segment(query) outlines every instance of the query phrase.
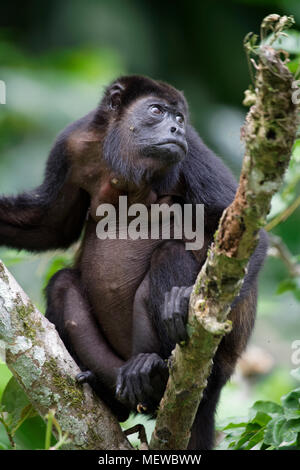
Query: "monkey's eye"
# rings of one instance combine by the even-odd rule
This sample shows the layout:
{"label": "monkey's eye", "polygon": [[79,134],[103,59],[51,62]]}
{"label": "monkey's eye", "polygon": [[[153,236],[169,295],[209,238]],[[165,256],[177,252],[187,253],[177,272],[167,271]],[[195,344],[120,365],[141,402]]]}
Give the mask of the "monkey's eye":
{"label": "monkey's eye", "polygon": [[150,109],[152,114],[158,115],[162,115],[163,114],[163,110],[158,106],[156,105],[152,105]]}
{"label": "monkey's eye", "polygon": [[184,117],[182,115],[178,114],[177,116],[176,114],[176,120],[179,124],[183,124],[184,122]]}

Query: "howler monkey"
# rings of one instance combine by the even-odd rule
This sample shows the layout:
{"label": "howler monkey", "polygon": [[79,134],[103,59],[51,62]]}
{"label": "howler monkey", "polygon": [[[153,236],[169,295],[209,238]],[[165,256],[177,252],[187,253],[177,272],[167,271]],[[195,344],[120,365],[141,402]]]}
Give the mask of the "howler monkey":
{"label": "howler monkey", "polygon": [[[67,127],[58,137],[50,153],[43,182],[37,189],[17,196],[0,198],[0,245],[36,251],[67,247],[77,240],[85,226],[80,250],[72,268],[61,270],[53,276],[47,288],[47,318],[54,323],[62,339],[82,370],[77,379],[81,382],[87,381],[121,420],[126,420],[130,410],[140,409],[154,415],[164,390],[168,375],[167,360],[176,343],[187,339],[186,324],[189,295],[223,211],[233,200],[237,185],[229,170],[205,145],[189,123],[188,108],[183,94],[167,84],[140,76],[120,77],[107,88],[98,107],[87,115]],[[202,250],[187,251],[183,239],[121,239],[117,236],[101,240],[96,235],[98,205],[104,202],[113,204],[117,208],[120,195],[127,195],[129,204],[142,203],[148,208],[153,204],[203,204],[205,213],[205,235]],[[210,449],[214,444],[214,415],[221,389],[233,372],[237,359],[245,347],[253,326],[256,308],[256,281],[266,250],[266,235],[261,231],[259,245],[250,261],[247,274],[239,297],[233,302],[230,315],[234,329],[222,341],[215,356],[213,368],[193,426],[189,449]]]}

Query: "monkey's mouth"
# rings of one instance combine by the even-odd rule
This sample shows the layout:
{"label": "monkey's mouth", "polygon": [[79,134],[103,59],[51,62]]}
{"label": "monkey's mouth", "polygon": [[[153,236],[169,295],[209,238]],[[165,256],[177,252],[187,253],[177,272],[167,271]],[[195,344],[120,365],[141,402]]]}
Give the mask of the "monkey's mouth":
{"label": "monkey's mouth", "polygon": [[153,161],[153,160],[159,162],[160,165],[167,166],[175,164],[181,162],[185,157],[187,153],[188,147],[186,142],[182,140],[176,139],[169,139],[169,138],[159,142],[146,147],[143,153],[144,157],[149,158]]}
{"label": "monkey's mouth", "polygon": [[184,152],[185,153],[187,153],[188,147],[186,141],[177,139],[168,139],[158,143],[157,146],[170,146],[175,145],[181,148]]}

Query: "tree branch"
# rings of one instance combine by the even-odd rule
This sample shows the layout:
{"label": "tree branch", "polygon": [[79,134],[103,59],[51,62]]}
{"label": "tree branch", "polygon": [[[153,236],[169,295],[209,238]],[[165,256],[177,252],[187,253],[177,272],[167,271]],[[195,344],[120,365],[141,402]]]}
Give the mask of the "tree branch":
{"label": "tree branch", "polygon": [[[177,345],[172,355],[169,379],[164,396],[161,402],[155,429],[150,444],[150,449],[185,449],[189,441],[191,428],[211,370],[214,355],[223,336],[231,330],[231,322],[227,319],[231,304],[240,291],[250,258],[254,251],[258,241],[258,232],[265,224],[272,196],[280,188],[285,170],[288,165],[292,147],[296,135],[297,121],[297,110],[292,101],[292,87],[293,77],[287,68],[279,53],[265,44],[258,49],[256,64],[255,90],[252,94],[253,105],[248,113],[242,133],[246,148],[239,185],[234,201],[224,212],[206,261],[197,278],[190,300],[188,325],[189,341],[184,347]],[[272,28],[277,34],[291,24],[291,18],[269,15],[262,23],[263,35]],[[248,45],[252,50],[253,40]]]}
{"label": "tree branch", "polygon": [[69,354],[54,327],[34,306],[0,260],[0,339],[4,341],[6,352],[6,363],[25,392],[34,407],[43,419],[50,409],[55,409],[55,417],[59,423],[63,433],[68,433],[68,437],[71,442],[63,447],[70,449],[104,449],[118,450],[131,448],[116,419],[109,410],[93,393],[88,385],[81,386],[76,383],[75,376],[79,372],[79,368]]}

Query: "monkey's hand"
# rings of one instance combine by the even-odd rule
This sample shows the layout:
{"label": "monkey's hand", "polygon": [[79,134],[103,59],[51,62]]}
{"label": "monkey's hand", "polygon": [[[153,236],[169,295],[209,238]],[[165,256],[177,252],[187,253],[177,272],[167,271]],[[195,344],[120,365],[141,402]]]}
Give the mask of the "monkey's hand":
{"label": "monkey's hand", "polygon": [[193,286],[187,287],[179,287],[175,286],[170,291],[165,293],[165,301],[162,310],[161,320],[165,328],[171,343],[179,343],[188,339],[186,328],[186,325],[188,314],[189,299],[193,288]]}
{"label": "monkey's hand", "polygon": [[127,361],[119,370],[116,387],[116,397],[122,402],[130,406],[132,409],[149,413],[154,413],[164,392],[168,378],[168,368],[166,362],[159,356],[155,353],[141,353]]}

